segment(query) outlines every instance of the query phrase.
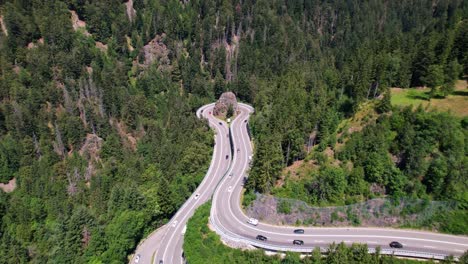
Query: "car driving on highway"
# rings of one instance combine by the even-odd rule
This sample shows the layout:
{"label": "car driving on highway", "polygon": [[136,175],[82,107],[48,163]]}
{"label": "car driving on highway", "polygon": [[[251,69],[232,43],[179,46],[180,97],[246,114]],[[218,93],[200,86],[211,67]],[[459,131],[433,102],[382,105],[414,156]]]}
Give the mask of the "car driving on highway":
{"label": "car driving on highway", "polygon": [[391,246],[389,247],[396,248],[403,248],[403,245],[400,243],[396,241],[391,242],[389,245]]}
{"label": "car driving on highway", "polygon": [[296,234],[304,234],[304,229],[295,229],[294,232]]}
{"label": "car driving on highway", "polygon": [[247,182],[247,177],[243,177],[243,179],[241,185],[244,186]]}
{"label": "car driving on highway", "polygon": [[293,244],[296,245],[302,245],[305,243],[301,240],[293,240]]}
{"label": "car driving on highway", "polygon": [[265,241],[267,240],[267,237],[261,235],[257,235],[256,239],[258,240]]}
{"label": "car driving on highway", "polygon": [[254,218],[250,218],[248,221],[248,223],[252,225],[257,226],[259,222],[258,220]]}

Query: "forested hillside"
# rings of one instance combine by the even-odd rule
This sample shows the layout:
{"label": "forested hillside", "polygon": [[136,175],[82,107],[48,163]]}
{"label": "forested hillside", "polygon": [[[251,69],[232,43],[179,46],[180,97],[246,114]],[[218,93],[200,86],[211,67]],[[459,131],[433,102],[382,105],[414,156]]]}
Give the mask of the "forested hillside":
{"label": "forested hillside", "polygon": [[[468,3],[462,0],[418,1],[269,1],[210,1],[138,0],[126,2],[114,0],[77,0],[47,1],[1,0],[0,9],[0,181],[5,183],[15,178],[18,187],[10,193],[0,192],[0,261],[7,263],[86,263],[122,263],[144,235],[164,223],[177,209],[201,180],[208,166],[213,136],[206,124],[195,119],[195,109],[219,96],[223,91],[232,90],[242,100],[257,108],[251,125],[257,148],[248,187],[252,190],[268,192],[283,167],[306,156],[304,145],[312,140],[325,149],[340,120],[353,114],[362,102],[385,94],[390,86],[406,87],[426,85],[434,88],[434,95],[450,93],[455,80],[467,73]],[[349,160],[358,148],[349,149]],[[466,167],[457,167],[462,176]]]}

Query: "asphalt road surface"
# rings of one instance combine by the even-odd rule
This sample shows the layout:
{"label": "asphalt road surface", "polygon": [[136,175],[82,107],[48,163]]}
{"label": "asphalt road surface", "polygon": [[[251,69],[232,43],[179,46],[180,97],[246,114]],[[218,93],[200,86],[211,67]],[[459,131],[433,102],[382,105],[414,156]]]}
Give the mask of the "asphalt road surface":
{"label": "asphalt road surface", "polygon": [[[248,218],[241,209],[240,200],[243,188],[242,183],[244,177],[248,177],[248,169],[253,155],[251,142],[247,131],[248,119],[254,108],[244,104],[239,104],[239,113],[230,125],[233,143],[232,150],[235,155],[231,155],[231,146],[229,140],[229,129],[228,124],[212,116],[213,103],[202,107],[197,112],[197,116],[206,118],[211,126],[215,131],[215,145],[210,168],[201,184],[165,227],[159,232],[155,232],[149,237],[137,248],[135,255],[141,255],[139,263],[150,263],[154,254],[154,263],[159,264],[161,260],[165,263],[183,263],[182,253],[183,231],[187,221],[193,214],[196,208],[208,200],[213,196],[210,220],[220,234],[241,240],[269,250],[274,250],[280,248],[301,252],[310,252],[315,246],[326,247],[333,242],[337,243],[344,242],[349,245],[353,243],[366,243],[371,249],[379,246],[383,249],[390,249],[389,242],[397,241],[404,245],[402,250],[432,255],[448,255],[461,256],[468,248],[468,237],[450,235],[421,231],[385,228],[304,228],[304,234],[294,234],[293,230],[299,227],[277,226],[259,223],[256,227],[247,223]],[[304,244],[300,246],[292,244],[295,239],[303,240]],[[267,241],[256,240],[257,235],[267,236]]]}

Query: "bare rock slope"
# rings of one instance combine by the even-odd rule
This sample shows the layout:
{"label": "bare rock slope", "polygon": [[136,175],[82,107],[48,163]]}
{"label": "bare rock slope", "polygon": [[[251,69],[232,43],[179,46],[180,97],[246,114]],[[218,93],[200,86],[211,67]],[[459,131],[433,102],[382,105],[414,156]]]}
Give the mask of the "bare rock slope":
{"label": "bare rock slope", "polygon": [[232,92],[226,92],[221,95],[219,99],[216,103],[214,108],[213,113],[215,116],[219,116],[226,117],[226,115],[230,106],[231,106],[233,110],[233,114],[237,112],[237,102],[235,94]]}

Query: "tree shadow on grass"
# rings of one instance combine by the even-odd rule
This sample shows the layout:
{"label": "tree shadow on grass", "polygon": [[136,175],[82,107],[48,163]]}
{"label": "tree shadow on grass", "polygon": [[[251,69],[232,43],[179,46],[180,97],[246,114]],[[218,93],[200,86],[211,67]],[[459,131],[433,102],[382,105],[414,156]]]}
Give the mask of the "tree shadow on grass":
{"label": "tree shadow on grass", "polygon": [[430,99],[444,99],[447,97],[440,94],[437,94],[435,95]]}
{"label": "tree shadow on grass", "polygon": [[451,94],[455,95],[462,96],[468,96],[468,90],[457,90],[459,91],[455,91]]}
{"label": "tree shadow on grass", "polygon": [[429,101],[430,99],[430,93],[428,92],[421,93],[419,92],[411,92],[407,94],[407,98],[408,98],[416,100],[416,99],[420,100]]}

